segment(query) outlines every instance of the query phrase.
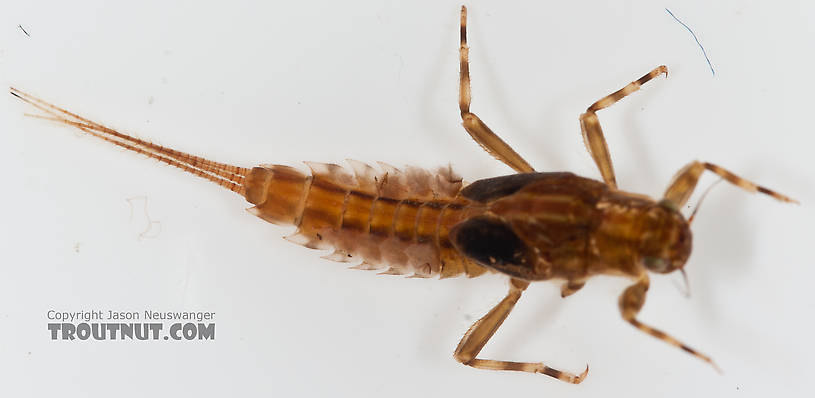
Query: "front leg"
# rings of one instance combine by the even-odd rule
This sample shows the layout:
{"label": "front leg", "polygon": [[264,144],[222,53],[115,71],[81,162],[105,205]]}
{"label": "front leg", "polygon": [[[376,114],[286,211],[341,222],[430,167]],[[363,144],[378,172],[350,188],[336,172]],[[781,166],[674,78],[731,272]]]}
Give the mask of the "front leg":
{"label": "front leg", "polygon": [[483,317],[474,323],[461,340],[454,353],[454,358],[461,363],[473,367],[482,369],[519,371],[544,374],[569,383],[578,384],[584,379],[588,371],[588,365],[584,372],[578,375],[558,370],[540,363],[518,362],[482,359],[476,357],[501,325],[520,298],[522,293],[528,286],[529,282],[511,278],[509,292],[506,297]]}
{"label": "front leg", "polygon": [[785,202],[798,203],[796,200],[762,186],[760,186],[733,173],[717,165],[706,162],[693,161],[680,170],[674,177],[664,195],[664,199],[669,201],[678,208],[684,206],[694,190],[702,173],[706,170],[713,172],[730,183],[748,192],[754,193],[757,192],[768,195],[778,200]]}
{"label": "front leg", "polygon": [[639,312],[644,305],[647,291],[649,287],[649,279],[647,275],[643,274],[636,284],[628,287],[620,297],[619,304],[622,318],[641,331],[687,352],[708,363],[721,373],[721,371],[709,356],[705,355],[686,345],[675,338],[662,331],[640,322],[636,317]]}

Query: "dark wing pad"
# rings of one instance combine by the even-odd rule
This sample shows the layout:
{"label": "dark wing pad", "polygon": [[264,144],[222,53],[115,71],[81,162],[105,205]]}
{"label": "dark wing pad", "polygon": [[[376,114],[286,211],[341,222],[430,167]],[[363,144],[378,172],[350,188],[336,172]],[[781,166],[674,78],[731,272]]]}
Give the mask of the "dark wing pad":
{"label": "dark wing pad", "polygon": [[544,173],[528,173],[516,174],[479,180],[467,186],[461,190],[460,194],[469,199],[479,202],[486,202],[513,194],[529,184],[542,179],[555,179],[573,175],[572,173],[564,172],[546,172]]}
{"label": "dark wing pad", "polygon": [[467,257],[485,266],[513,276],[525,278],[532,269],[532,263],[527,261],[528,255],[528,247],[517,235],[510,225],[498,218],[490,216],[478,216],[465,221],[455,226],[450,233],[451,240],[461,253]]}

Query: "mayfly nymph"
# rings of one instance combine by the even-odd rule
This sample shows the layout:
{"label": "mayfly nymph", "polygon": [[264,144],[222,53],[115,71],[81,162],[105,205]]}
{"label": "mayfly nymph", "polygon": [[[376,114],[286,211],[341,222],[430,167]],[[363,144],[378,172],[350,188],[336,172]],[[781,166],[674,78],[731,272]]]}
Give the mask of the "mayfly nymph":
{"label": "mayfly nymph", "polygon": [[660,66],[617,91],[593,103],[579,118],[584,142],[602,177],[602,182],[566,172],[537,172],[470,110],[470,82],[465,7],[461,7],[459,108],[464,128],[483,149],[518,173],[480,180],[468,185],[447,166],[432,172],[408,166],[404,171],[380,162],[378,169],[358,161],[349,161],[350,169],[334,164],[307,163],[310,174],[285,165],[262,165],[250,168],[221,163],[157,145],[114,130],[11,87],[10,93],[45,113],[39,117],[77,128],[95,137],[162,162],[208,180],[239,195],[253,205],[249,212],[271,223],[296,226],[296,233],[286,238],[310,248],[334,250],[325,258],[355,264],[354,268],[382,270],[384,274],[447,278],[462,275],[473,277],[490,272],[506,275],[511,283],[507,296],[469,328],[453,354],[457,361],[476,368],[540,373],[571,383],[581,383],[589,370],[572,374],[541,363],[480,359],[478,354],[507,317],[531,281],[559,280],[563,298],[576,292],[594,275],[625,276],[634,282],[618,298],[622,318],[641,331],[681,349],[715,366],[709,357],[661,331],[641,322],[637,317],[646,300],[650,272],[664,274],[683,270],[692,248],[691,221],[680,213],[706,170],[746,191],[763,193],[783,202],[796,202],[786,196],[750,182],[717,165],[693,160],[677,173],[660,200],[619,190],[609,152],[596,112],[610,106],[661,74],[667,75],[667,67]]}

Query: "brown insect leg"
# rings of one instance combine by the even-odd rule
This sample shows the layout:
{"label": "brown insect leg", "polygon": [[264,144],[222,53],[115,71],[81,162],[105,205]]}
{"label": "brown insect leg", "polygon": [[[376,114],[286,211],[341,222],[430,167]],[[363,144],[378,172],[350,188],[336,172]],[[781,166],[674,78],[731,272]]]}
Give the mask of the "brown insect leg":
{"label": "brown insect leg", "polygon": [[712,163],[693,161],[680,170],[674,177],[664,195],[664,199],[669,201],[679,208],[685,204],[694,190],[703,171],[708,170],[713,172],[733,184],[749,192],[753,193],[758,192],[769,195],[778,200],[786,202],[798,203],[797,201],[767,188],[757,185],[723,168]]}
{"label": "brown insect leg", "polygon": [[628,322],[641,331],[678,348],[708,363],[721,373],[720,368],[716,365],[710,357],[697,351],[662,331],[640,322],[636,317],[639,312],[644,305],[647,291],[649,287],[649,280],[647,275],[643,275],[637,283],[628,287],[620,297],[619,301],[619,305],[622,317]]}
{"label": "brown insect leg", "polygon": [[561,371],[547,366],[542,363],[514,362],[508,361],[490,360],[475,358],[478,354],[502,324],[521,296],[522,292],[527,288],[529,282],[514,279],[510,280],[510,290],[506,297],[483,317],[474,323],[463,337],[456,349],[454,355],[455,359],[463,364],[476,368],[482,369],[519,371],[544,374],[569,383],[578,384],[584,379],[588,371],[588,365],[584,372],[579,375]]}
{"label": "brown insect leg", "polygon": [[469,111],[471,100],[471,95],[468,54],[469,50],[466,39],[466,7],[462,6],[461,12],[460,45],[460,81],[459,104],[464,128],[477,143],[488,153],[518,172],[533,172],[534,170],[524,159],[499,137],[479,118]]}
{"label": "brown insect leg", "polygon": [[585,286],[586,281],[568,281],[562,285],[561,290],[561,296],[564,298],[569,296],[575,293]]}
{"label": "brown insect leg", "polygon": [[596,111],[607,108],[628,95],[638,90],[644,84],[658,75],[664,73],[667,77],[667,67],[662,65],[635,81],[630,83],[621,89],[599,100],[586,109],[588,110],[580,116],[580,122],[584,143],[588,151],[594,160],[606,184],[613,188],[617,189],[616,179],[608,147],[597,116]]}

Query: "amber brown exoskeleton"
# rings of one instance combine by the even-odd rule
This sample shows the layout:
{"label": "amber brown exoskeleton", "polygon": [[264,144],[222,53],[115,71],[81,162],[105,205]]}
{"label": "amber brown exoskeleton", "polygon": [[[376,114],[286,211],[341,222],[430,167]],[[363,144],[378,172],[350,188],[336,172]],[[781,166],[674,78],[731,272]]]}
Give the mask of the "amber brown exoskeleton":
{"label": "amber brown exoskeleton", "polygon": [[507,275],[511,284],[505,298],[468,330],[453,354],[457,361],[476,368],[541,373],[570,383],[581,383],[589,368],[578,374],[558,370],[543,363],[517,362],[479,358],[478,354],[507,317],[531,281],[556,280],[562,283],[563,298],[576,292],[594,275],[619,275],[634,281],[620,296],[619,307],[623,319],[641,331],[677,347],[713,365],[712,359],[661,331],[641,322],[637,316],[644,303],[649,284],[648,272],[664,274],[683,269],[691,250],[690,220],[679,212],[694,190],[701,175],[706,169],[746,191],[764,193],[782,201],[793,202],[790,198],[750,182],[715,164],[694,161],[678,172],[660,200],[618,190],[610,155],[596,112],[610,106],[668,70],[663,65],[593,104],[579,118],[585,143],[602,176],[602,182],[563,172],[537,172],[470,110],[470,87],[465,7],[461,9],[459,105],[464,128],[487,152],[515,170],[517,174],[480,180],[466,186],[448,167],[431,172],[410,167],[402,171],[382,163],[378,169],[352,160],[348,169],[338,165],[309,163],[310,174],[284,165],[265,165],[249,168],[220,163],[153,144],[107,127],[12,88],[10,93],[45,113],[39,117],[75,127],[91,135],[202,177],[242,196],[253,205],[249,211],[266,221],[298,228],[288,239],[314,249],[334,249],[327,259],[354,264],[355,268],[383,270],[384,274],[405,274],[418,277],[476,276],[489,272]]}

